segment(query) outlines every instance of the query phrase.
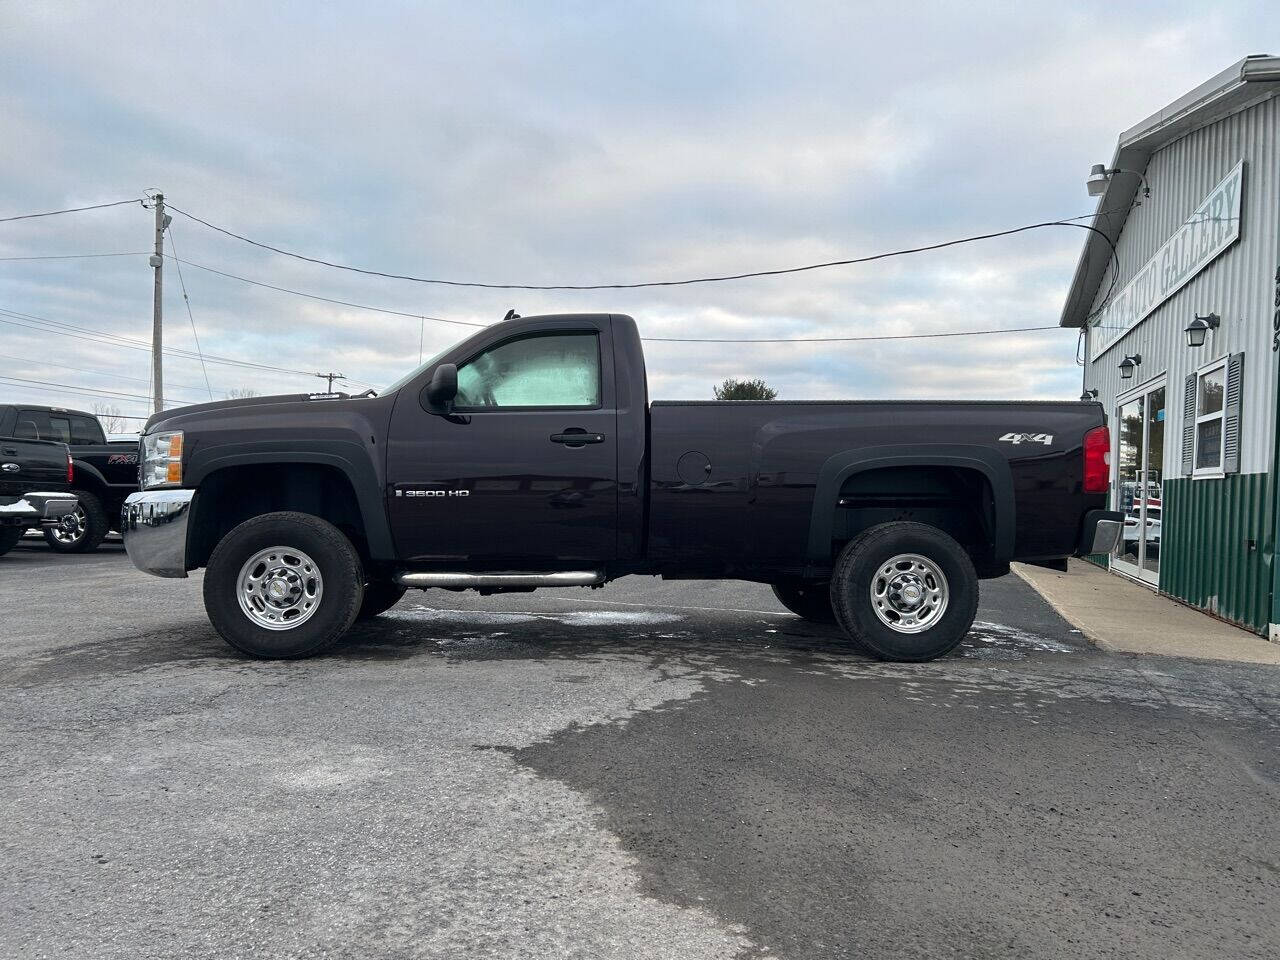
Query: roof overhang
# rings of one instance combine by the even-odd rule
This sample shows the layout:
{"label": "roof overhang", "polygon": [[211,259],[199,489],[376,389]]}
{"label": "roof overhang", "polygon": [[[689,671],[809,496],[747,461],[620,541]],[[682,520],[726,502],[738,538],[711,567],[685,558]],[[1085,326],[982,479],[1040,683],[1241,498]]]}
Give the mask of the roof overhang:
{"label": "roof overhang", "polygon": [[[1144,173],[1154,152],[1191,132],[1280,93],[1280,57],[1256,55],[1241,60],[1120,135],[1110,167]],[[1084,327],[1111,258],[1111,244],[1117,243],[1141,183],[1137,176],[1113,175],[1089,225],[1102,234],[1090,232],[1080,255],[1060,319],[1060,327]]]}

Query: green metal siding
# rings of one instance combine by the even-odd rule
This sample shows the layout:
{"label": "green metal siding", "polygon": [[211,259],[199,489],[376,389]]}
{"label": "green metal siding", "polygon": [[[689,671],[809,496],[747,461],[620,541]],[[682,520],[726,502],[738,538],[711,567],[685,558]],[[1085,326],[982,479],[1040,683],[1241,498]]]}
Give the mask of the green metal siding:
{"label": "green metal siding", "polygon": [[1220,479],[1171,478],[1163,482],[1161,565],[1159,589],[1164,593],[1262,634],[1266,631],[1270,609],[1270,593],[1274,546],[1273,488],[1270,473],[1236,474]]}

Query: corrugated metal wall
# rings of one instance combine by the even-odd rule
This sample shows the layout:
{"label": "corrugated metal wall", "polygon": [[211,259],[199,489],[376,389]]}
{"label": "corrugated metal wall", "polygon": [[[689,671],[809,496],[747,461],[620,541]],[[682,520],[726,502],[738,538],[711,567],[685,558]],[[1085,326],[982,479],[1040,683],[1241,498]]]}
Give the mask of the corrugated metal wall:
{"label": "corrugated metal wall", "polygon": [[1179,479],[1163,484],[1163,513],[1171,519],[1162,524],[1160,590],[1247,628],[1262,632],[1268,624],[1272,565],[1274,561],[1273,524],[1274,489],[1270,475],[1257,473],[1202,480]]}
{"label": "corrugated metal wall", "polygon": [[[1277,246],[1280,204],[1280,98],[1274,98],[1196,132],[1156,152],[1145,171],[1153,194],[1132,211],[1118,243],[1121,272],[1115,288],[1118,292],[1242,158],[1245,162],[1241,239],[1095,361],[1091,355],[1085,369],[1085,387],[1098,389],[1112,416],[1115,396],[1163,373],[1168,375],[1166,463],[1173,467],[1179,460],[1174,438],[1181,437],[1183,377],[1213,359],[1242,350],[1245,354],[1245,391],[1242,424],[1242,473],[1270,471],[1275,430],[1275,358],[1271,351],[1271,323],[1274,276],[1280,256]],[[1222,325],[1199,350],[1186,347],[1184,329],[1196,313],[1221,315]],[[1120,381],[1118,363],[1126,354],[1139,354],[1144,358],[1132,381]],[[1104,278],[1094,310],[1111,282]],[[1105,342],[1095,331],[1090,340]]]}
{"label": "corrugated metal wall", "polygon": [[[1162,374],[1167,376],[1160,590],[1255,630],[1265,631],[1270,611],[1271,570],[1274,559],[1274,495],[1272,471],[1276,433],[1276,355],[1271,350],[1276,271],[1280,262],[1280,98],[1273,98],[1195,132],[1155,152],[1145,172],[1153,194],[1132,210],[1118,243],[1120,270],[1115,289],[1119,291],[1242,158],[1245,162],[1240,240],[1097,359],[1086,353],[1085,386],[1097,389],[1110,418],[1115,418],[1116,397]],[[1235,352],[1244,352],[1245,387],[1241,429],[1241,474],[1222,479],[1179,479],[1185,376],[1207,363]],[[1223,324],[1199,350],[1186,347],[1184,329],[1195,314],[1219,313]],[[1118,368],[1121,358],[1140,353],[1143,359],[1132,381],[1121,381]],[[1093,306],[1096,310],[1111,283],[1106,276]],[[1107,340],[1093,331],[1087,349]]]}

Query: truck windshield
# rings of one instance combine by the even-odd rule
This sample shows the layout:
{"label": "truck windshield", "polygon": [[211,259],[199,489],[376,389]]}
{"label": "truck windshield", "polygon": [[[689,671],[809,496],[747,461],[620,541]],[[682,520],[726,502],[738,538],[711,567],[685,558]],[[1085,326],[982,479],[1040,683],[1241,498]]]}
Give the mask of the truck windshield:
{"label": "truck windshield", "polygon": [[422,372],[435,364],[457,344],[450,346],[419,365],[380,391],[380,395],[388,394],[399,389],[409,382]]}

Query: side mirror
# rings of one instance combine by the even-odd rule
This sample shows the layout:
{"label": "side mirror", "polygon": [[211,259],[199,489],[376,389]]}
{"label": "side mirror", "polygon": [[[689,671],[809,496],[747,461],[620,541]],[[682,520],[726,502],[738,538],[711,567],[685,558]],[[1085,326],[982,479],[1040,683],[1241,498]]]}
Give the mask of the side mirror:
{"label": "side mirror", "polygon": [[423,393],[429,406],[433,411],[447,414],[451,412],[453,403],[458,391],[458,373],[456,364],[442,364],[436,367],[431,380]]}

